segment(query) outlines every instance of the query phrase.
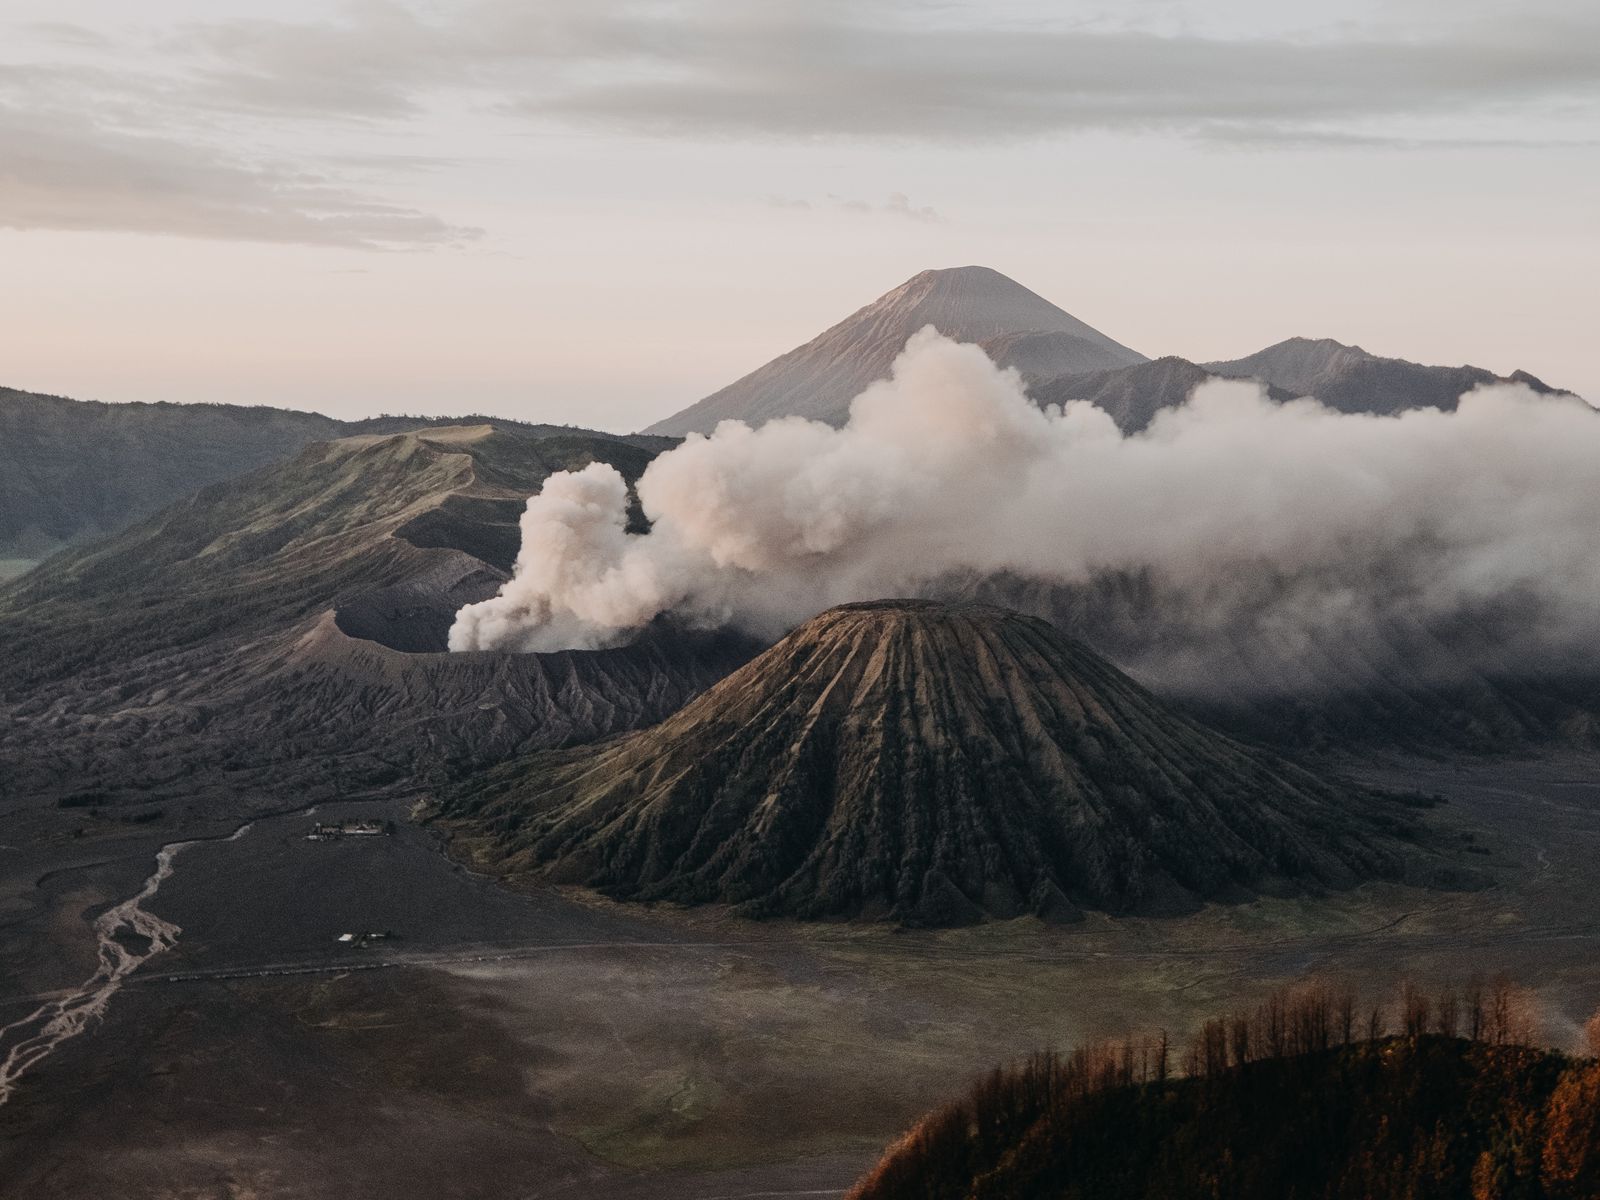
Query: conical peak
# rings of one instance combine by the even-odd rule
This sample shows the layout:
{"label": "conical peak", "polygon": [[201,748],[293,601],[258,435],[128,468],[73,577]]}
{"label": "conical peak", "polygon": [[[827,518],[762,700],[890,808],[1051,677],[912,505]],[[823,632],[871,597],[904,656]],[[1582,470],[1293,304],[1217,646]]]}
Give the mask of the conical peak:
{"label": "conical peak", "polygon": [[791,636],[799,636],[810,630],[818,630],[840,625],[869,623],[883,626],[948,624],[963,619],[983,622],[1045,624],[1014,611],[997,606],[974,602],[951,602],[914,598],[889,598],[846,603],[824,611],[798,627]]}
{"label": "conical peak", "polygon": [[1042,621],[983,604],[882,600],[837,607],[813,619],[659,726],[587,752],[530,759],[505,791],[461,808],[501,834],[488,854],[512,869],[595,886],[623,899],[729,903],[752,915],[885,916],[915,923],[949,923],[1032,912],[1055,920],[1087,907],[1116,912],[1190,910],[1204,900],[1241,898],[1257,884],[1339,886],[1403,870],[1400,822],[1376,799],[1233,743],[1169,709],[1109,664]]}
{"label": "conical peak", "polygon": [[1003,286],[1022,291],[1031,291],[1019,283],[995,269],[979,265],[968,265],[957,267],[930,269],[920,272],[907,281],[907,285],[919,283],[927,283],[943,285]]}
{"label": "conical peak", "polygon": [[990,267],[972,265],[924,271],[885,293],[820,334],[687,409],[651,427],[650,433],[710,432],[720,421],[731,418],[756,425],[773,418],[796,415],[840,425],[847,420],[851,401],[874,382],[889,377],[893,363],[913,334],[929,324],[950,338],[987,345],[993,339],[1010,339],[990,352],[1004,366],[1014,365],[1029,377],[1042,379],[1072,372],[1105,369],[1145,361],[1141,355],[1116,342],[1034,292]]}
{"label": "conical peak", "polygon": [[894,662],[907,653],[914,655],[917,675],[946,679],[952,688],[968,684],[975,663],[1005,664],[1017,681],[1048,691],[1094,678],[1093,688],[1110,681],[1113,687],[1139,688],[1048,622],[1007,609],[975,602],[949,603],[920,600],[893,599],[838,606],[813,618],[743,670],[760,686],[782,675],[787,663],[803,658],[817,664],[827,660],[842,670],[862,652]]}
{"label": "conical peak", "polygon": [[1369,358],[1376,357],[1358,345],[1343,343],[1333,338],[1308,338],[1295,336],[1268,347],[1260,353],[1265,354],[1276,352],[1295,352],[1303,354],[1322,354],[1330,357],[1344,355],[1361,358]]}
{"label": "conical peak", "polygon": [[[1038,309],[1039,328],[1054,329],[1065,315],[1054,305],[1030,289],[992,268],[971,265],[959,267],[925,270],[881,297],[878,303],[892,305],[896,303],[923,304],[1001,303],[1025,306],[1023,310]],[[1013,331],[1020,332],[1032,327],[1023,325]]]}

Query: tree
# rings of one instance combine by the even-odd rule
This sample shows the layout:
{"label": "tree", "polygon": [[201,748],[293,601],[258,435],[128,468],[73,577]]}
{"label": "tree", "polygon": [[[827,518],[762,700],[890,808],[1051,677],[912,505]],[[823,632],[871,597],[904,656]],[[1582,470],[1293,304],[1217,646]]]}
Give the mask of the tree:
{"label": "tree", "polygon": [[1402,985],[1401,1002],[1401,1012],[1402,1030],[1405,1036],[1414,1040],[1426,1034],[1429,1029],[1430,1004],[1426,993],[1409,981]]}
{"label": "tree", "polygon": [[1504,974],[1495,977],[1491,984],[1483,1040],[1493,1045],[1526,1044],[1533,1042],[1536,1024],[1534,999],[1532,993],[1513,984]]}
{"label": "tree", "polygon": [[1439,994],[1434,1006],[1434,1016],[1436,1032],[1445,1037],[1456,1037],[1459,1029],[1459,1003],[1455,990],[1447,988]]}
{"label": "tree", "polygon": [[1546,1113],[1546,1134],[1542,1158],[1542,1180],[1546,1194],[1553,1200],[1590,1200],[1600,1193],[1600,1064],[1590,1063],[1573,1067],[1564,1074],[1551,1097]]}

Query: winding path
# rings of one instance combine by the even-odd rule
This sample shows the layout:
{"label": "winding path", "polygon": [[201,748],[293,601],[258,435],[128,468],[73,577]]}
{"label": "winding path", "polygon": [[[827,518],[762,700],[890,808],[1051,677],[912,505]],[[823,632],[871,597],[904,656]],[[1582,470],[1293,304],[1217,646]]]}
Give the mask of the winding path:
{"label": "winding path", "polygon": [[0,1064],[0,1106],[8,1102],[23,1076],[64,1042],[83,1033],[93,1021],[101,1018],[125,979],[147,961],[175,946],[181,928],[144,910],[142,905],[156,895],[164,881],[171,876],[177,855],[189,847],[209,841],[237,841],[252,828],[248,822],[226,837],[185,840],[166,844],[157,852],[156,867],[137,894],[106,910],[94,922],[99,966],[95,973],[79,987],[38,1007],[26,1017],[0,1028],[0,1049],[6,1052]]}

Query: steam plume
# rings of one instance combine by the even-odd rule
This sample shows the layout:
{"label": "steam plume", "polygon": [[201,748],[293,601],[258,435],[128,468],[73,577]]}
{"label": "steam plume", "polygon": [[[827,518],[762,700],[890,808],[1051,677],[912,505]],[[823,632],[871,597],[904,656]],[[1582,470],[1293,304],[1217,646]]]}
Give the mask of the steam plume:
{"label": "steam plume", "polygon": [[1600,632],[1600,419],[1589,408],[1502,385],[1470,392],[1452,414],[1429,409],[1388,417],[1340,414],[1309,400],[1275,404],[1252,383],[1212,380],[1137,436],[1122,436],[1108,415],[1084,402],[1042,410],[1028,399],[1016,372],[998,370],[979,348],[950,341],[928,327],[910,339],[890,378],[858,396],[842,429],[791,418],[753,429],[733,421],[656,458],[637,485],[650,533],[627,533],[625,481],[603,463],[552,477],[528,505],[516,573],[496,598],[461,609],[450,635],[451,649],[549,650],[614,644],[666,611],[703,625],[733,624],[774,635],[824,607],[848,600],[946,591],[997,576],[1074,588],[1116,578],[1143,580],[1179,636],[1149,672],[1213,672],[1216,663],[1188,662],[1198,628],[1267,631],[1283,646],[1312,631],[1354,632],[1400,612],[1421,622],[1515,609],[1517,653],[1580,653]]}

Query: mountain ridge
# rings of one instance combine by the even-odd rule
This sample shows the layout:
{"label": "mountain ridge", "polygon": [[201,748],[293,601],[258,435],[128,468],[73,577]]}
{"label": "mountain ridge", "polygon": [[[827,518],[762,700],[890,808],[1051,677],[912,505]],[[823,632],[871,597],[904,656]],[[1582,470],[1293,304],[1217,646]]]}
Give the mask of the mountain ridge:
{"label": "mountain ridge", "polygon": [[1312,396],[1329,407],[1343,412],[1388,415],[1428,406],[1453,412],[1464,392],[1490,384],[1520,383],[1545,396],[1575,398],[1575,394],[1553,387],[1522,369],[1506,377],[1476,366],[1432,366],[1373,354],[1362,348],[1327,338],[1291,337],[1240,359],[1211,361],[1199,365],[1213,374],[1229,378],[1253,378],[1297,396]]}
{"label": "mountain ridge", "polygon": [[1002,366],[1014,355],[1025,372],[1040,377],[1144,362],[1144,356],[1116,342],[1015,281],[987,267],[969,266],[923,271],[802,344],[685,409],[646,428],[649,434],[709,433],[720,420],[732,418],[755,424],[781,416],[800,416],[839,425],[847,418],[850,401],[870,384],[888,376],[890,366],[912,333],[929,324],[959,341],[993,342]]}
{"label": "mountain ridge", "polygon": [[1521,369],[1505,377],[1474,366],[1441,367],[1380,356],[1330,338],[1292,337],[1241,359],[1195,362],[1172,355],[1151,359],[1113,340],[991,267],[970,266],[923,271],[809,340],[684,409],[648,426],[644,433],[676,436],[710,432],[720,420],[735,419],[754,425],[789,415],[842,426],[852,400],[871,384],[888,376],[890,366],[912,333],[929,324],[953,339],[979,345],[999,366],[1017,369],[1032,396],[1043,405],[1086,399],[1109,411],[1126,434],[1143,430],[1158,411],[1181,404],[1195,385],[1212,378],[1256,378],[1276,401],[1311,396],[1342,412],[1389,414],[1421,407],[1454,408],[1461,393],[1491,383],[1521,383],[1546,396],[1572,396]]}
{"label": "mountain ridge", "polygon": [[286,459],[317,440],[489,422],[501,428],[519,428],[534,436],[593,436],[659,449],[670,442],[638,435],[617,435],[489,417],[438,418],[389,416],[344,421],[315,412],[264,406],[154,402],[112,403],[0,388],[0,557],[42,558],[66,545],[114,533],[201,488]]}

